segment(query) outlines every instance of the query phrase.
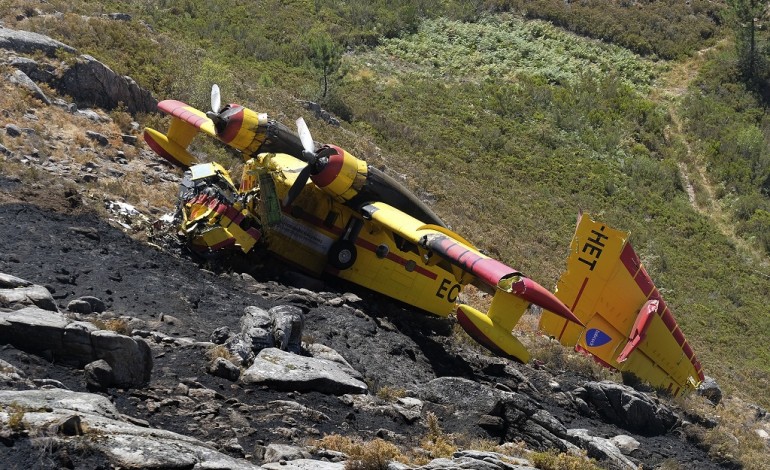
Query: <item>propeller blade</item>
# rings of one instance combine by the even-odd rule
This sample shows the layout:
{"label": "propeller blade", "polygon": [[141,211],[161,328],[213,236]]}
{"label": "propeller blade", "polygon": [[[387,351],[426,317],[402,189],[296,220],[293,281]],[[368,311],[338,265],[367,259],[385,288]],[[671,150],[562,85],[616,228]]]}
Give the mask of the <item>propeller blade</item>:
{"label": "propeller blade", "polygon": [[284,201],[284,207],[290,206],[305,186],[310,177],[312,169],[312,165],[306,165],[300,172],[297,177],[294,183],[289,190],[286,197]]}
{"label": "propeller blade", "polygon": [[220,90],[217,84],[213,84],[211,91],[211,109],[214,113],[218,113],[221,108],[221,97]]}
{"label": "propeller blade", "polygon": [[298,133],[304,149],[307,152],[313,154],[315,153],[315,145],[312,138],[311,134],[306,123],[302,117],[299,117],[296,122]]}

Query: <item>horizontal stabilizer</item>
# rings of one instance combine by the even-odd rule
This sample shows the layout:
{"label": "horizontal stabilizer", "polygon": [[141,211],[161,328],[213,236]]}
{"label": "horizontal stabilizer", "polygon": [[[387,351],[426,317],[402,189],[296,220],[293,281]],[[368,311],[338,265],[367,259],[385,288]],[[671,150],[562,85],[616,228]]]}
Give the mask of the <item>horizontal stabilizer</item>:
{"label": "horizontal stabilizer", "polygon": [[602,364],[621,371],[630,372],[654,386],[667,389],[676,395],[697,385],[704,377],[702,368],[672,314],[628,240],[630,233],[614,229],[583,214],[579,219],[565,271],[558,282],[556,294],[585,325],[565,321],[562,315],[544,312],[540,321],[540,329],[553,336],[563,344],[591,354]]}

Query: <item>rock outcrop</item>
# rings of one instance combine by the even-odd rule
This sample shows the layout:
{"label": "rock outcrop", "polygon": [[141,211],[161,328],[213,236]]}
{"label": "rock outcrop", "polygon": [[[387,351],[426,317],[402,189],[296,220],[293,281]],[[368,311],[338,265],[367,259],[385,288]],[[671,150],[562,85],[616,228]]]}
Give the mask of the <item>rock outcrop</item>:
{"label": "rock outcrop", "polygon": [[679,418],[672,410],[649,395],[635,390],[630,387],[607,381],[602,382],[586,382],[584,386],[573,391],[573,395],[594,406],[600,415],[605,419],[625,429],[649,436],[663,435],[677,424]]}
{"label": "rock outcrop", "polygon": [[[79,55],[73,63],[58,67],[26,57],[15,57],[9,63],[18,69],[8,78],[13,82],[26,89],[34,96],[46,104],[51,104],[51,101],[34,82],[45,83],[61,93],[71,97],[79,107],[97,107],[109,110],[122,106],[132,114],[157,112],[157,102],[149,91],[141,87],[130,77],[117,74],[111,68],[89,55]],[[77,49],[41,34],[0,27],[0,48],[19,54],[28,54],[43,53],[51,60],[60,52],[77,55]]]}
{"label": "rock outcrop", "polygon": [[75,49],[65,44],[44,35],[32,32],[7,28],[0,26],[0,48],[26,54],[33,54],[37,52],[41,52],[49,57],[53,57],[60,51],[66,52],[72,54],[76,53]]}
{"label": "rock outcrop", "polygon": [[133,387],[144,385],[150,380],[153,362],[149,347],[144,340],[131,338],[111,331],[101,330],[91,323],[71,320],[60,313],[33,307],[29,307],[5,313],[0,312],[0,343],[13,345],[22,350],[33,352],[54,361],[81,368],[94,361],[103,360],[109,365],[111,372],[108,376],[103,373],[97,376],[110,379],[100,381],[102,386]]}

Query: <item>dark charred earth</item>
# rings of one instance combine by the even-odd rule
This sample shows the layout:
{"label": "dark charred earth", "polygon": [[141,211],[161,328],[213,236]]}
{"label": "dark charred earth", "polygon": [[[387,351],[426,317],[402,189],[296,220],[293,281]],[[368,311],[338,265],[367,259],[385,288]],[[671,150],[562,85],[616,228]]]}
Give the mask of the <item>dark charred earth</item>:
{"label": "dark charred earth", "polygon": [[[196,439],[200,445],[231,458],[223,467],[244,468],[274,460],[317,459],[317,466],[281,468],[324,468],[345,457],[312,449],[310,441],[334,433],[369,440],[380,437],[405,448],[414,447],[426,433],[426,416],[435,414],[443,431],[488,439],[498,443],[520,441],[533,450],[581,448],[607,468],[653,468],[673,459],[683,468],[723,468],[684,436],[683,427],[694,425],[651,396],[617,384],[604,383],[604,405],[591,394],[602,385],[571,373],[558,374],[492,357],[452,340],[451,321],[428,316],[349,285],[312,279],[286,271],[268,259],[262,269],[249,275],[209,270],[179,252],[137,241],[84,205],[74,204],[72,191],[65,186],[28,186],[15,179],[0,176],[0,271],[46,287],[62,313],[76,315],[67,308],[73,300],[93,297],[104,301],[103,313],[77,314],[81,320],[123,319],[129,327],[126,334],[148,344],[153,358],[150,382],[131,388],[107,387],[95,390],[81,368],[25,347],[24,337],[0,344],[0,359],[13,366],[24,380],[0,381],[0,391],[45,390],[59,389],[105,397],[114,405],[122,421],[140,428],[166,430]],[[365,394],[321,393],[303,385],[294,390],[268,382],[250,383],[208,373],[213,332],[240,331],[245,308],[251,305],[267,311],[277,306],[295,306],[304,316],[302,355],[315,345],[324,345],[340,354],[369,389]],[[40,442],[34,430],[0,436],[0,458],[3,468],[167,468],[171,463],[158,460],[129,461],[72,440],[88,438],[87,431]],[[454,458],[425,468],[530,468],[491,464],[459,453]],[[618,452],[620,460],[607,454],[600,444],[620,434],[637,440],[639,448]],[[621,415],[646,399],[651,403],[657,416]],[[404,391],[400,402],[377,397],[377,391],[386,386]],[[179,468],[211,468],[204,459]],[[613,395],[623,402],[618,413],[611,411]]]}

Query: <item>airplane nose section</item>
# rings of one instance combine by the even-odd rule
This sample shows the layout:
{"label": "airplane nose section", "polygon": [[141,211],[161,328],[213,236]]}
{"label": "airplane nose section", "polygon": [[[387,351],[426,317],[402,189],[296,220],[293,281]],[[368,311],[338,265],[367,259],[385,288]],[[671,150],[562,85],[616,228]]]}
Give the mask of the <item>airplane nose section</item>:
{"label": "airplane nose section", "polygon": [[567,306],[552,293],[536,282],[528,278],[521,276],[518,280],[512,283],[511,288],[511,293],[521,298],[537,305],[581,326],[585,326],[583,322],[577,318]]}

